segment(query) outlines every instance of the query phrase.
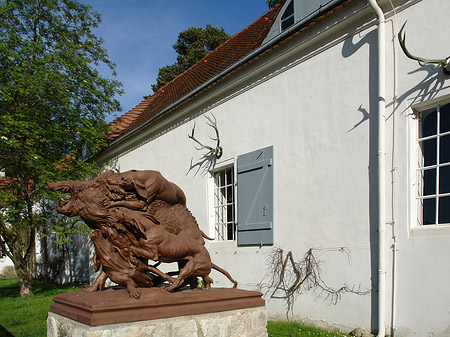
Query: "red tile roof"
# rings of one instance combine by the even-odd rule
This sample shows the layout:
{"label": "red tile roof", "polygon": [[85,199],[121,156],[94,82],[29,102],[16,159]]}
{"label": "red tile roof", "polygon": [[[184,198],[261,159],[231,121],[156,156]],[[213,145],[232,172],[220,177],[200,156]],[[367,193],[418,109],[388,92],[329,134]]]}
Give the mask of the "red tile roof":
{"label": "red tile roof", "polygon": [[111,129],[109,136],[111,142],[117,140],[159,113],[166,108],[225,70],[251,52],[260,46],[270,29],[281,7],[280,5],[276,5],[269,11],[246,28],[233,36],[198,62],[142,102],[134,108],[127,112],[118,119],[110,123]]}

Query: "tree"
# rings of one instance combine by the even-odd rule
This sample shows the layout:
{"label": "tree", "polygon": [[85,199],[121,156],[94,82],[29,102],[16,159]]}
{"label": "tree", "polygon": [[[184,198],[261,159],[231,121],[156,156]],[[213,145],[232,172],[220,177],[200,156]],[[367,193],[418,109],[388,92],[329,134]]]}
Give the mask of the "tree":
{"label": "tree", "polygon": [[33,296],[30,282],[34,257],[36,231],[46,222],[46,216],[39,204],[47,194],[45,181],[79,179],[93,172],[95,164],[88,159],[105,145],[108,126],[104,119],[107,114],[120,110],[120,104],[114,97],[121,92],[121,85],[118,81],[101,77],[97,69],[98,64],[106,64],[114,75],[115,65],[109,59],[106,51],[102,46],[103,41],[92,33],[92,28],[96,28],[101,21],[100,13],[92,11],[90,7],[71,0],[1,0],[0,5],[0,236],[1,250],[13,261],[18,278],[21,296]]}
{"label": "tree", "polygon": [[205,29],[192,27],[180,33],[176,43],[173,47],[177,54],[177,61],[175,64],[166,66],[159,69],[159,71],[156,84],[151,85],[153,91],[155,92],[174,78],[186,70],[224,42],[231,37],[225,32],[223,26],[219,29],[208,24]]}
{"label": "tree", "polygon": [[271,8],[275,6],[277,4],[281,2],[281,0],[266,0],[266,2],[269,8]]}

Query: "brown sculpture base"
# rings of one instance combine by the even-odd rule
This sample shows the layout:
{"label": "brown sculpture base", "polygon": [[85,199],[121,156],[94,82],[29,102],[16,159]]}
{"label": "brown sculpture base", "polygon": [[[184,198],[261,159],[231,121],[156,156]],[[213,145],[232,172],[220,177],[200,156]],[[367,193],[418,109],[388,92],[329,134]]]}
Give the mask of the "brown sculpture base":
{"label": "brown sculpture base", "polygon": [[138,299],[131,298],[126,289],[111,289],[93,293],[83,290],[79,290],[72,293],[63,293],[54,297],[54,302],[51,306],[50,311],[57,314],[90,326],[94,326],[117,323],[132,322],[215,312],[265,306],[265,301],[261,298],[262,293],[255,291],[250,291],[238,289],[222,288],[187,290],[171,293],[161,288],[138,288],[142,296]]}

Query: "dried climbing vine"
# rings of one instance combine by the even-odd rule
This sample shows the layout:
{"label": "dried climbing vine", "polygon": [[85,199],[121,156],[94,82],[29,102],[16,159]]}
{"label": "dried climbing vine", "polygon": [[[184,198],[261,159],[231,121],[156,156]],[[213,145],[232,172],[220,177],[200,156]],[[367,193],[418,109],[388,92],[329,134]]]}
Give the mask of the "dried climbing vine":
{"label": "dried climbing vine", "polygon": [[[361,287],[350,287],[345,284],[338,288],[333,288],[326,284],[322,277],[320,262],[314,254],[314,249],[310,248],[303,257],[303,258],[297,261],[294,257],[292,251],[284,252],[281,248],[275,247],[268,256],[267,261],[268,271],[259,286],[260,290],[265,291],[266,295],[270,294],[270,298],[282,298],[287,300],[288,306],[288,310],[287,314],[292,310],[294,302],[296,296],[311,290],[319,290],[318,296],[323,297],[331,303],[336,304],[344,293],[351,293],[359,295],[365,295],[371,292],[371,289],[361,291]],[[349,258],[349,251],[341,246],[339,249],[330,249],[345,252]]]}

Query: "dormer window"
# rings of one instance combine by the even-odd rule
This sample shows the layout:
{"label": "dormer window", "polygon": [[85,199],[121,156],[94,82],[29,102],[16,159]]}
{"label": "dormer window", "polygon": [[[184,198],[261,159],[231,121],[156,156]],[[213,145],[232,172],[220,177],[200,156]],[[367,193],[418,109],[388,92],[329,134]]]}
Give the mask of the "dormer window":
{"label": "dormer window", "polygon": [[279,34],[291,28],[295,25],[299,27],[320,15],[324,10],[327,11],[341,0],[287,0],[282,2],[283,4],[279,14],[269,33],[265,37],[263,44],[268,42],[274,38]]}
{"label": "dormer window", "polygon": [[291,0],[287,7],[286,8],[282,16],[280,21],[281,23],[281,31],[283,31],[290,27],[290,26],[294,24],[295,19],[294,18],[294,5],[293,0]]}

